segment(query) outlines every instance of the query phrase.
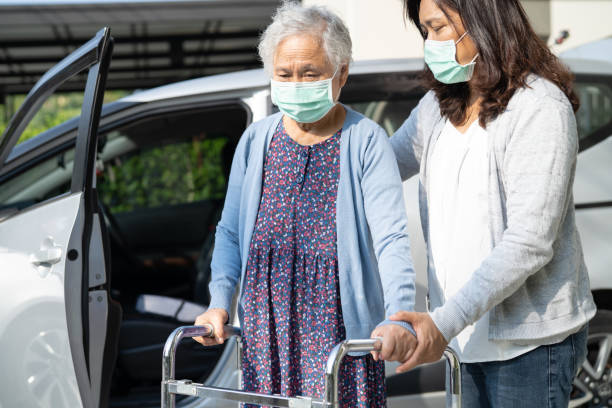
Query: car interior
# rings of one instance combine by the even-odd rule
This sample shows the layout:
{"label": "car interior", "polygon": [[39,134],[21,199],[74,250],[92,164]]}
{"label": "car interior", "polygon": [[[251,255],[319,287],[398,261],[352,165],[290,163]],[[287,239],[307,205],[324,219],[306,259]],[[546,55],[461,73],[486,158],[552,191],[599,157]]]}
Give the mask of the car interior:
{"label": "car interior", "polygon": [[[147,406],[158,404],[162,348],[169,334],[178,326],[192,324],[196,317],[205,311],[210,299],[207,286],[210,279],[210,265],[216,224],[220,217],[234,149],[247,124],[248,115],[243,105],[232,104],[157,115],[136,121],[102,135],[97,166],[97,189],[109,236],[111,259],[111,295],[123,308],[123,317],[120,328],[118,354],[112,380],[110,407]],[[189,339],[177,357],[177,373],[178,377],[204,380],[213,369],[223,350],[223,346],[205,348]]]}
{"label": "car interior", "polygon": [[[152,114],[100,134],[96,167],[98,206],[104,218],[110,266],[110,284],[112,297],[122,309],[108,318],[116,318],[119,337],[117,355],[109,355],[112,374],[109,405],[113,407],[159,406],[162,350],[168,335],[178,326],[192,324],[196,316],[205,311],[210,299],[208,288],[215,227],[220,217],[234,149],[249,120],[249,113],[243,105],[231,102],[210,107],[197,107]],[[0,196],[0,217],[47,200],[69,191],[74,157],[74,146],[43,160],[4,183]],[[213,369],[223,350],[223,346],[203,347],[194,341],[186,339],[177,358],[177,373],[179,377],[203,381]]]}

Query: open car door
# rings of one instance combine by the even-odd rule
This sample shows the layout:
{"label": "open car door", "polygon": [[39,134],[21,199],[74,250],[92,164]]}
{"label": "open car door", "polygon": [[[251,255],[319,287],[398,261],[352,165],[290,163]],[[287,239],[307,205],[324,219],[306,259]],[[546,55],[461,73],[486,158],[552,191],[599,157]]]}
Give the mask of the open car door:
{"label": "open car door", "polygon": [[106,268],[107,260],[103,243],[104,232],[98,211],[95,184],[95,167],[98,124],[112,48],[112,39],[109,28],[103,28],[91,39],[52,68],[38,81],[8,125],[0,140],[0,170],[28,124],[42,105],[56,89],[75,75],[88,72],[73,159],[62,166],[68,173],[69,191],[40,202],[4,208],[0,215],[0,339],[3,379],[0,383],[0,407],[100,407],[107,396],[105,378],[109,378],[112,365],[104,358],[114,346],[108,342],[109,326],[120,312],[110,301]]}

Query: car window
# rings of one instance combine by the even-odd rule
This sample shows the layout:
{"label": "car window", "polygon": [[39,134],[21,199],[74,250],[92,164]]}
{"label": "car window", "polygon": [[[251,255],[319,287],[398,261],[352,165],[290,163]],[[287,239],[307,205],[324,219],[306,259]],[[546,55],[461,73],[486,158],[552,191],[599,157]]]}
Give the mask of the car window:
{"label": "car window", "polygon": [[[81,115],[84,95],[84,92],[65,92],[57,91],[49,97],[36,112],[21,134],[15,146],[40,134],[68,120]],[[6,102],[6,107],[7,111],[16,112],[17,108],[21,106],[27,95],[8,95]],[[4,132],[9,122],[6,120],[0,120],[0,137],[4,137]]]}
{"label": "car window", "polygon": [[102,135],[104,146],[100,153],[97,174],[100,199],[112,213],[123,213],[145,208],[154,208],[224,198],[234,148],[238,138],[244,129],[246,121],[244,108],[233,109],[213,109],[165,115],[139,121]]}
{"label": "car window", "polygon": [[387,132],[390,137],[400,127],[407,118],[412,110],[418,104],[418,99],[411,97],[404,99],[381,100],[358,102],[349,103],[350,107],[376,122]]}
{"label": "car window", "polygon": [[2,183],[0,187],[0,210],[5,209],[22,209],[32,205],[63,194],[69,192],[70,190],[74,157],[74,148],[71,148],[42,161]]}
{"label": "car window", "polygon": [[610,249],[610,240],[612,236],[612,171],[611,163],[612,153],[612,84],[612,79],[601,78],[585,79],[577,77],[576,89],[580,97],[581,106],[576,116],[580,135],[580,152],[578,156],[573,190],[576,213],[576,220],[592,289],[610,288],[610,264],[612,260]]}
{"label": "car window", "polygon": [[[68,120],[81,115],[84,95],[82,92],[70,92],[66,93],[57,93],[53,95],[43,103],[42,107],[38,110],[21,135],[17,143],[18,144],[34,137]],[[14,97],[13,103],[20,105],[26,95],[20,95]]]}
{"label": "car window", "polygon": [[[0,213],[12,212],[16,210],[20,210],[63,194],[70,191],[73,168],[74,148],[54,154],[50,157],[39,161],[37,157],[34,162],[28,163],[22,168],[26,170],[17,171],[16,175],[0,181]],[[60,88],[50,95],[36,112],[23,131],[16,145],[41,134],[47,130],[81,114],[84,95],[84,91],[66,93]],[[13,109],[17,109],[24,100],[26,96],[14,96],[9,98],[8,103],[14,104]]]}
{"label": "car window", "polygon": [[188,137],[178,137],[174,141],[155,146],[139,146],[128,136],[120,131],[109,133],[108,146],[123,149],[128,148],[132,151],[118,155],[104,163],[99,174],[99,191],[103,202],[114,212],[131,211],[142,208],[150,208],[224,197],[226,179],[221,162],[222,152],[228,141],[220,135],[193,134]]}
{"label": "car window", "polygon": [[[608,137],[612,132],[612,88],[609,83],[582,81],[577,81],[575,85],[575,89],[580,99],[581,104],[576,116],[578,129],[581,141],[582,149],[587,148],[595,144]],[[599,134],[600,130],[608,128],[607,134]]]}
{"label": "car window", "polygon": [[[92,39],[69,55],[48,71],[40,78],[27,95],[6,98],[4,112],[7,118],[12,110],[11,119],[0,124],[3,128],[0,138],[0,170],[5,170],[17,143],[39,136],[50,128],[69,122],[71,118],[83,117],[82,132],[77,141],[78,150],[76,167],[74,167],[75,149],[59,152],[35,150],[27,152],[33,156],[40,152],[38,156],[24,163],[19,161],[13,162],[16,167],[0,176],[0,217],[63,194],[72,190],[74,185],[85,186],[84,180],[92,180],[85,174],[85,158],[87,151],[80,148],[81,143],[86,145],[92,129],[97,126],[99,104],[96,98],[104,88],[104,80],[106,74],[108,51],[107,44],[111,40],[108,28],[102,28]],[[87,72],[87,78],[97,77],[100,81],[89,81],[78,83],[75,79]],[[12,106],[7,109],[9,102]]]}
{"label": "car window", "polygon": [[574,197],[578,208],[594,206],[599,206],[606,202],[612,203],[612,183],[610,163],[612,156],[612,90],[611,81],[599,81],[577,78],[575,88],[580,98],[581,106],[576,114],[580,140],[580,148],[581,152],[578,157],[574,187]]}
{"label": "car window", "polygon": [[[81,114],[84,93],[78,92],[59,92],[49,97],[32,119],[18,140],[17,144],[21,143],[38,135],[68,120]],[[7,112],[15,112],[25,99],[25,95],[7,95],[5,103],[0,106],[0,134],[2,134],[8,123],[7,117],[12,116]],[[104,97],[104,103],[108,103],[116,100],[128,94],[127,91],[110,90],[105,92]]]}

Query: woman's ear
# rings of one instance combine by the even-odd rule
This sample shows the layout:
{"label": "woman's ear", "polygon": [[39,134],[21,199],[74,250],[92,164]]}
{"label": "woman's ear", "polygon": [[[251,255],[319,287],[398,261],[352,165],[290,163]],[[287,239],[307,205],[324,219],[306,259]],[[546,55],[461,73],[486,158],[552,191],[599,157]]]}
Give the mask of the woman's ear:
{"label": "woman's ear", "polygon": [[348,78],[349,70],[349,66],[348,64],[344,64],[340,67],[339,84],[340,88],[342,88],[346,83]]}

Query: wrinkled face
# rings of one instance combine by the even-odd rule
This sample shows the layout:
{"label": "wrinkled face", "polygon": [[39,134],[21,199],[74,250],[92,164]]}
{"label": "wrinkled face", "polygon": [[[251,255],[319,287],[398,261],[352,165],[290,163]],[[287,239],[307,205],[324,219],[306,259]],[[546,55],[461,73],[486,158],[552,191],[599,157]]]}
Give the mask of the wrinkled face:
{"label": "wrinkled face", "polygon": [[[296,82],[318,81],[331,78],[336,70],[336,67],[328,60],[326,52],[321,41],[313,35],[307,34],[302,35],[295,35],[284,38],[278,45],[275,51],[273,67],[273,79],[277,81]],[[346,64],[339,67],[335,77],[332,82],[334,100],[337,100],[341,89],[344,85],[348,76],[348,67]]]}
{"label": "wrinkled face", "polygon": [[[419,19],[422,32],[426,34],[426,38],[430,40],[441,41],[452,40],[456,42],[465,32],[464,26],[458,13],[447,8],[446,13],[438,6],[435,0],[421,0],[419,12]],[[457,62],[463,65],[467,64],[474,58],[478,51],[468,32],[456,45],[456,56]]]}

